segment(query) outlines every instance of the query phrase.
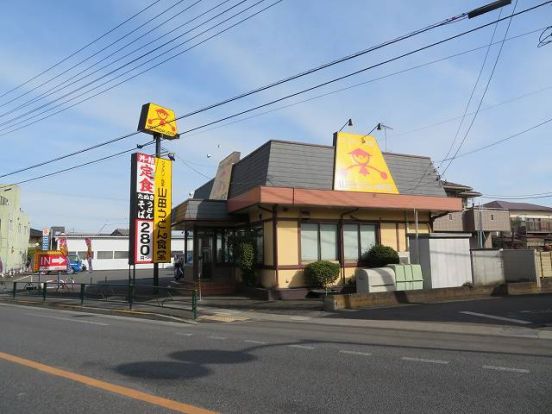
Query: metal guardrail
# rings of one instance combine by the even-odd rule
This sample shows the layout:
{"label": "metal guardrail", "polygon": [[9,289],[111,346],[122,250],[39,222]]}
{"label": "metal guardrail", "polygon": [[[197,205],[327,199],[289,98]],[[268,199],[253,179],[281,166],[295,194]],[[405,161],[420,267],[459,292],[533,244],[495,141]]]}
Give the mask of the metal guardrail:
{"label": "metal guardrail", "polygon": [[45,282],[32,282],[12,281],[8,282],[0,281],[0,294],[9,295],[14,299],[18,297],[40,297],[44,303],[48,298],[62,298],[79,300],[82,307],[86,301],[95,301],[128,304],[130,311],[135,304],[179,310],[190,310],[194,321],[198,317],[198,308],[197,291],[193,289],[170,287],[159,287],[148,285],[120,284],[108,284],[104,283],[94,284],[76,283],[63,281]]}

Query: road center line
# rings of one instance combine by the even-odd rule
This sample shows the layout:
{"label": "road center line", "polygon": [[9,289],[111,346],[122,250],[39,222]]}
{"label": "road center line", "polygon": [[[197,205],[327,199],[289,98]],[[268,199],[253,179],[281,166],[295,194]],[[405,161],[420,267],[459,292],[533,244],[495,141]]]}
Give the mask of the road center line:
{"label": "road center line", "polygon": [[443,364],[449,364],[450,361],[440,360],[426,359],[422,358],[408,357],[401,357],[401,359],[407,361],[422,362],[426,363]]}
{"label": "road center line", "polygon": [[182,336],[189,337],[193,335],[192,333],[176,333],[177,336]]}
{"label": "road center line", "polygon": [[58,320],[74,322],[79,323],[89,324],[101,326],[110,326],[110,324],[99,322],[89,321],[70,318],[64,317],[58,317],[43,315],[36,314],[32,313],[34,314],[25,314],[26,316],[44,318]]}
{"label": "road center line", "polygon": [[344,354],[353,355],[366,356],[370,356],[373,354],[366,352],[355,351],[349,350],[339,350],[339,353]]}
{"label": "road center line", "polygon": [[27,359],[6,353],[0,352],[0,359],[27,367],[52,375],[60,377],[92,387],[137,400],[178,412],[192,414],[213,414],[214,412],[195,406],[164,398],[123,386],[113,384],[69,371],[57,368]]}
{"label": "road center line", "polygon": [[268,343],[266,342],[254,340],[244,340],[245,343],[249,343],[256,344],[265,345]]}
{"label": "road center line", "polygon": [[226,337],[218,336],[209,336],[210,339],[219,340],[224,340],[228,339]]}
{"label": "road center line", "polygon": [[509,318],[491,315],[479,313],[468,311],[460,311],[460,313],[469,315],[474,316],[485,318],[498,320],[510,322],[520,324],[531,324],[531,322],[523,320]]}
{"label": "road center line", "polygon": [[485,365],[481,368],[485,369],[501,371],[515,372],[518,373],[529,373],[530,371],[526,369],[512,368],[507,367],[493,366]]}
{"label": "road center line", "polygon": [[313,346],[301,345],[295,344],[291,344],[286,346],[300,349],[310,350],[314,350],[315,348]]}

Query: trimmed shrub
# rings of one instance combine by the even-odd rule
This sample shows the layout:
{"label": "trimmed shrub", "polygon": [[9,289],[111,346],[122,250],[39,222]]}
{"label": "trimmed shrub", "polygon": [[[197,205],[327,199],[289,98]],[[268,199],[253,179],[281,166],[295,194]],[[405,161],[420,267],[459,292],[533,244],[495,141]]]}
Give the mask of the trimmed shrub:
{"label": "trimmed shrub", "polygon": [[309,264],[305,268],[304,273],[306,278],[311,286],[324,288],[327,289],[329,285],[330,285],[336,281],[339,275],[339,271],[340,269],[339,264],[324,260],[320,260]]}
{"label": "trimmed shrub", "polygon": [[389,264],[399,264],[400,260],[397,252],[393,248],[379,244],[373,246],[369,251],[365,252],[362,256],[362,260],[369,268],[383,267]]}

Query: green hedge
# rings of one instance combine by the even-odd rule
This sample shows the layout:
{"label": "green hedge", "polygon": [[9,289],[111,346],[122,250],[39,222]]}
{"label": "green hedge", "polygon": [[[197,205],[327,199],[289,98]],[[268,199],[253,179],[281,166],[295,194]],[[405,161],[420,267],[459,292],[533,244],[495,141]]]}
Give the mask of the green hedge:
{"label": "green hedge", "polygon": [[311,286],[316,287],[326,288],[336,281],[339,275],[339,271],[340,269],[339,264],[328,261],[323,260],[308,264],[305,268],[304,274],[307,280]]}
{"label": "green hedge", "polygon": [[365,252],[362,256],[362,262],[369,267],[373,268],[378,267],[383,267],[389,264],[399,264],[400,260],[397,252],[393,248],[379,244],[373,246],[369,251]]}

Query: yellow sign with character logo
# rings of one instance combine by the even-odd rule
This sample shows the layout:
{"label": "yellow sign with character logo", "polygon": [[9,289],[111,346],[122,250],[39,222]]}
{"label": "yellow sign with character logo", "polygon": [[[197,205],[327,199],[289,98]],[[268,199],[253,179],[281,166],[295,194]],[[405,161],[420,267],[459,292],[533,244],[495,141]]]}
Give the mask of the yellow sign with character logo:
{"label": "yellow sign with character logo", "polygon": [[174,139],[179,138],[179,136],[176,121],[176,116],[173,110],[161,106],[153,103],[147,103],[142,106],[138,130],[147,133],[154,135],[161,135],[165,138]]}
{"label": "yellow sign with character logo", "polygon": [[154,180],[155,184],[154,211],[153,257],[153,263],[169,263],[171,260],[171,221],[172,199],[172,161],[160,158],[155,158],[155,173]]}
{"label": "yellow sign with character logo", "polygon": [[399,193],[392,176],[375,138],[373,136],[352,134],[348,133],[338,132],[335,137],[335,159],[334,182],[334,190],[367,192],[397,194]]}

